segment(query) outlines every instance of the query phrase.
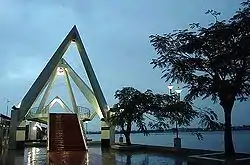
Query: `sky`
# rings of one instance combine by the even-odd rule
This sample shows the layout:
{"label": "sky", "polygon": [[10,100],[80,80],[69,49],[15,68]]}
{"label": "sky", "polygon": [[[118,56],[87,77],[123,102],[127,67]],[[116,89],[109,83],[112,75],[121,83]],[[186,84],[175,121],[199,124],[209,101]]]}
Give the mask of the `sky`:
{"label": "sky", "polygon": [[[149,41],[150,34],[160,34],[172,32],[173,30],[187,28],[190,23],[199,22],[203,25],[207,25],[213,21],[213,18],[204,14],[208,9],[213,9],[222,12],[221,18],[229,18],[239,7],[239,0],[169,0],[128,0],[124,1],[110,0],[76,0],[72,1],[64,0],[45,0],[41,1],[35,0],[0,0],[0,45],[1,61],[0,70],[0,112],[6,115],[7,105],[7,100],[9,100],[9,107],[20,102],[30,87],[42,70],[66,35],[74,25],[76,25],[83,41],[87,52],[108,104],[111,106],[115,103],[114,94],[116,90],[126,86],[131,86],[142,91],[147,89],[151,89],[155,92],[163,93],[168,92],[167,85],[161,77],[161,72],[157,69],[153,69],[150,63],[151,59],[157,57],[155,52]],[[244,103],[237,103],[233,112],[233,125],[250,124],[249,101]],[[65,54],[66,59],[83,79],[87,82],[86,75],[78,54],[73,44]],[[68,95],[62,78],[59,77],[51,93],[50,100],[58,95],[69,104],[68,100]],[[211,101],[207,100],[203,101],[199,100],[195,102],[199,106],[211,106],[219,115],[222,121],[222,109],[217,105],[213,105]],[[90,107],[79,91],[74,87],[76,98],[78,105]],[[97,117],[90,125],[89,129],[94,130],[98,129],[99,120]]]}

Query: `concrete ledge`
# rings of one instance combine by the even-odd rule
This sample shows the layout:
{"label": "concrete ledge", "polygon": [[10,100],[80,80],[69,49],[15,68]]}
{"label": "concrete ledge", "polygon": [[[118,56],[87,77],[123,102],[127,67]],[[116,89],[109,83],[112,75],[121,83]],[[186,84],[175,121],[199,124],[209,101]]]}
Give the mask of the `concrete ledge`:
{"label": "concrete ledge", "polygon": [[101,145],[101,141],[87,141],[87,145],[90,146],[100,146]]}
{"label": "concrete ledge", "polygon": [[119,150],[126,151],[131,151],[138,150],[136,151],[141,150],[145,150],[146,148],[146,146],[142,145],[134,144],[127,146],[129,145],[119,144],[113,144],[115,145],[111,145],[111,149]]}
{"label": "concrete ledge", "polygon": [[[217,165],[243,165],[250,164],[250,156],[249,154],[245,154],[241,153],[236,154],[236,158],[227,159],[223,158],[224,154],[225,153],[214,153],[210,154],[206,154],[198,155],[189,156],[188,159],[188,165],[201,165],[199,164],[206,165],[212,165],[210,164]],[[237,154],[238,156],[240,158],[237,158]]]}
{"label": "concrete ledge", "polygon": [[157,146],[147,145],[133,144],[129,146],[128,146],[125,144],[117,144],[119,143],[112,145],[111,148],[116,150],[125,151],[148,151],[161,153],[174,154],[180,154],[184,156],[195,155],[205,154],[214,153],[219,153],[215,151],[206,150],[194,149],[189,149],[185,148],[177,149],[173,147]]}
{"label": "concrete ledge", "polygon": [[28,142],[25,142],[24,146],[29,147],[47,147],[47,142],[42,142],[44,141],[40,142],[34,142],[30,141],[32,142],[26,141]]}

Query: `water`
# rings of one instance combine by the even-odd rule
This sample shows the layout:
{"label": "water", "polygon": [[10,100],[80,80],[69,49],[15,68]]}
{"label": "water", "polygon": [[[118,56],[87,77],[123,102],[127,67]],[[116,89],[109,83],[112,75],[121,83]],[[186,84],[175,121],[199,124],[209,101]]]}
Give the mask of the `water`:
{"label": "water", "polygon": [[[99,147],[90,147],[88,152],[69,152],[65,153],[57,154],[52,158],[50,153],[50,155],[48,155],[46,148],[38,148],[32,147],[34,148],[25,148],[25,150],[21,152],[17,151],[11,151],[7,154],[2,156],[0,165],[47,165],[51,164],[56,165],[86,165],[148,165],[152,164],[163,165],[187,165],[185,158],[176,157],[168,155],[155,154],[143,152],[121,152],[121,153],[108,150],[103,150]],[[81,162],[75,163],[77,160],[81,160]],[[71,155],[71,159],[69,156],[67,155]]]}
{"label": "water", "polygon": [[[186,165],[186,158],[183,158],[169,155],[165,155],[156,153],[138,152],[118,152],[107,150],[103,150],[98,146],[89,148],[89,152],[79,154],[85,159],[80,159],[86,162],[84,163],[80,163],[81,165],[85,164],[92,165],[147,165],[153,164],[162,165]],[[52,164],[50,157],[47,152],[46,148],[36,148],[27,148],[23,151],[10,151],[2,155],[0,161],[0,165],[47,165]],[[180,133],[182,140],[182,146],[186,148],[208,149],[222,151],[223,149],[223,132],[205,132],[203,141],[200,141],[194,136],[189,133]],[[173,146],[173,135],[174,134],[170,133],[151,134],[150,136],[143,136],[143,134],[132,134],[131,137],[132,143],[133,143],[162,146]],[[233,135],[235,147],[237,152],[243,152],[250,153],[250,131],[234,131]],[[69,161],[69,154],[61,153],[60,156],[55,156],[57,159],[55,164],[73,164],[71,163],[61,163]],[[88,137],[94,140],[100,140],[100,135],[96,134],[88,135]],[[77,154],[71,153],[71,156],[77,156]],[[116,135],[116,139],[117,141],[120,135]],[[79,164],[73,163],[75,165]]]}
{"label": "water", "polygon": [[[202,141],[199,141],[196,136],[192,135],[191,134],[186,132],[182,132],[181,131],[180,136],[182,139],[182,147],[186,148],[199,149],[205,149],[219,151],[223,151],[224,149],[224,139],[223,132],[219,131],[215,131],[217,132],[204,132]],[[132,143],[139,144],[143,144],[161,146],[167,146],[172,147],[173,145],[173,137],[174,137],[173,133],[153,133],[155,134],[151,134],[148,136],[143,136],[143,134],[131,134],[131,139]],[[244,131],[234,131],[233,134],[234,143],[235,145],[235,149],[237,152],[250,153],[250,130],[246,130]],[[90,139],[91,137],[95,142],[95,140],[99,141],[100,139],[100,135],[98,134],[90,134],[92,135],[88,135]],[[116,135],[116,140],[117,142],[120,135]]]}

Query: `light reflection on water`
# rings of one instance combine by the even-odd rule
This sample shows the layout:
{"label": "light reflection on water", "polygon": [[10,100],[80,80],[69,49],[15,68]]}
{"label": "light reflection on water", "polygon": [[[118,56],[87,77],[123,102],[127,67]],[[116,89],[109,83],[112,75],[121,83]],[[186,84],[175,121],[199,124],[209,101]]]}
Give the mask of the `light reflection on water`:
{"label": "light reflection on water", "polygon": [[76,152],[78,151],[70,152],[64,152],[49,154],[47,152],[47,148],[37,148],[33,147],[31,148],[27,148],[23,151],[8,151],[8,153],[2,156],[0,165],[60,165],[116,165],[132,165],[136,164],[141,165],[147,165],[151,164],[164,165],[164,164],[171,165],[186,165],[186,161],[176,157],[171,156],[161,155],[153,153],[120,152],[115,152],[111,150],[101,150],[100,147],[91,147],[88,152]]}
{"label": "light reflection on water", "polygon": [[24,164],[30,165],[34,165],[39,164],[39,165],[46,164],[47,162],[47,152],[46,148],[37,148],[33,147],[31,148],[25,148],[24,153]]}

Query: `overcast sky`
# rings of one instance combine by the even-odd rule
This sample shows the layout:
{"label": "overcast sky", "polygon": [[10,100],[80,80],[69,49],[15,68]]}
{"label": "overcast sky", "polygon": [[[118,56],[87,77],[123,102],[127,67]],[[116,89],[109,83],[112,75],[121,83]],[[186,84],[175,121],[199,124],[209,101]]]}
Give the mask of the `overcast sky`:
{"label": "overcast sky", "polygon": [[[35,0],[0,0],[0,46],[1,54],[0,85],[1,113],[6,113],[6,99],[10,100],[10,106],[19,103],[22,98],[53,54],[56,49],[73,26],[76,25],[79,31],[100,84],[107,100],[108,104],[112,106],[115,102],[113,95],[116,90],[124,86],[131,86],[143,91],[149,88],[156,92],[167,92],[166,83],[160,78],[161,74],[159,70],[153,70],[150,62],[156,55],[152,47],[149,42],[149,35],[168,33],[176,29],[186,28],[189,23],[199,22],[205,26],[213,20],[213,18],[204,14],[208,9],[214,9],[222,12],[222,18],[229,18],[239,7],[239,0],[147,0],[128,0],[124,1],[110,0],[77,0],[73,1],[63,0],[45,0],[41,1]],[[235,106],[233,121],[234,124],[250,124],[250,120],[249,101]],[[86,80],[86,76],[74,46],[73,44],[66,54],[66,58],[78,73]],[[68,94],[63,84],[64,82],[59,78],[51,94],[50,100],[57,95],[61,96],[64,101],[68,102]],[[210,101],[197,101],[198,106],[212,106],[221,115],[221,108],[218,106],[213,106]],[[85,100],[79,92],[75,90],[77,100],[79,105],[89,107]],[[90,128],[94,129],[96,122],[92,122]]]}

